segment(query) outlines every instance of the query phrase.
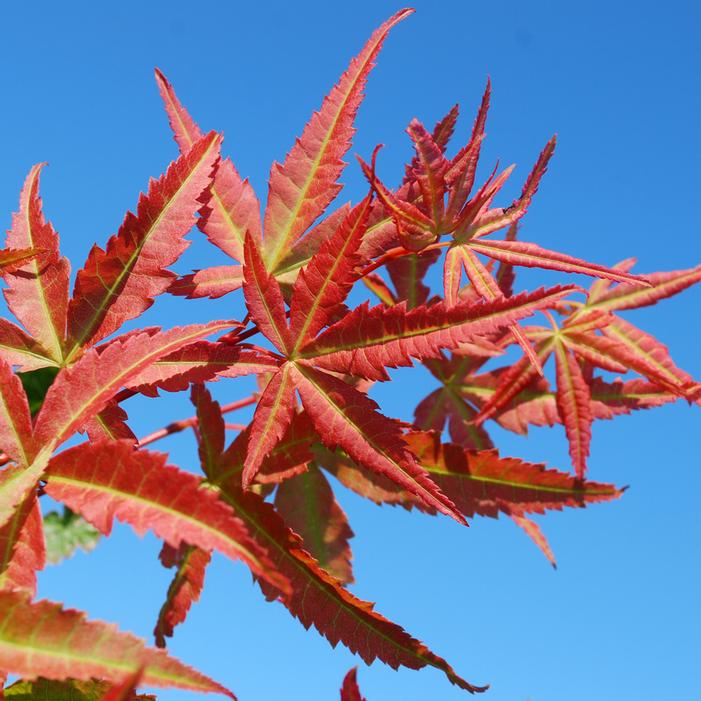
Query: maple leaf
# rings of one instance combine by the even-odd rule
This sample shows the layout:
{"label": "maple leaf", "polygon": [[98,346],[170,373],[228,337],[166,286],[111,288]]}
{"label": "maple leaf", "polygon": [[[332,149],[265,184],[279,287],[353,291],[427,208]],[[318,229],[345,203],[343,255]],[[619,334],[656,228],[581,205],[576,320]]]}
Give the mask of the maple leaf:
{"label": "maple leaf", "polygon": [[88,553],[97,546],[100,538],[100,532],[77,514],[65,507],[62,514],[52,511],[45,515],[43,521],[43,527],[46,544],[46,558],[49,563],[56,564],[67,558],[71,557],[79,548]]}
{"label": "maple leaf", "polygon": [[123,682],[125,674],[143,668],[143,683],[151,686],[179,688],[193,691],[222,693],[233,699],[234,695],[222,686],[167,655],[161,650],[149,649],[136,637],[119,631],[113,626],[100,622],[87,621],[82,613],[74,610],[62,609],[60,605],[46,601],[31,603],[22,592],[0,592],[0,671],[20,675],[30,679],[38,676],[58,680],[70,678],[88,680],[94,677],[116,683]]}
{"label": "maple leaf", "polygon": [[545,536],[537,523],[521,515],[512,514],[512,519],[528,536],[541,551],[548,560],[554,569],[557,569],[557,564],[555,556]]}
{"label": "maple leaf", "polygon": [[[413,120],[407,130],[416,148],[416,156],[407,170],[408,180],[395,194],[380,182],[375,173],[374,154],[372,167],[359,158],[365,175],[396,226],[399,239],[407,252],[421,250],[434,243],[443,235],[449,234],[453,236],[446,262],[444,281],[446,299],[454,301],[460,278],[460,267],[464,268],[472,283],[479,285],[479,293],[491,296],[498,288],[497,284],[479,263],[475,252],[509,264],[584,274],[646,286],[646,279],[618,270],[580,260],[568,255],[544,249],[534,244],[510,240],[501,241],[483,240],[484,236],[517,223],[525,214],[538,188],[555,148],[556,138],[552,138],[544,148],[525,183],[520,196],[507,208],[491,207],[491,203],[510,175],[513,165],[494,178],[496,170],[483,186],[470,198],[476,168],[483,137],[491,87],[488,83],[469,143],[452,159],[446,158],[444,145],[438,143],[418,120]],[[416,182],[417,188],[406,187]]]}
{"label": "maple leaf", "polygon": [[[266,269],[282,277],[289,268],[291,257],[295,271],[300,267],[300,257],[307,260],[328,234],[324,225],[311,227],[338,194],[342,186],[337,182],[346,164],[341,160],[350,147],[354,129],[353,125],[370,71],[386,37],[394,26],[414,11],[407,8],[396,13],[376,30],[314,114],[282,164],[273,163],[270,173],[269,194],[261,227],[258,201],[247,180],[242,180],[228,158],[219,167],[212,188],[212,196],[198,224],[211,241],[235,260],[243,261],[245,237],[249,234],[262,249]],[[190,297],[220,296],[241,287],[240,266],[221,266],[187,275],[172,286],[172,292]],[[176,140],[183,152],[202,132],[177,98],[171,85],[158,69],[156,77]],[[333,227],[339,217],[332,214],[328,219]]]}
{"label": "maple leaf", "polygon": [[166,646],[165,638],[173,636],[175,626],[185,621],[188,612],[193,603],[197,601],[203,588],[206,568],[211,558],[210,552],[191,545],[181,544],[177,550],[165,543],[160,558],[165,567],[175,567],[176,571],[167,593],[166,600],[160,610],[154,632],[156,645],[162,648]]}
{"label": "maple leaf", "polygon": [[[436,432],[411,431],[406,434],[407,442],[424,468],[467,517],[480,516],[497,517],[500,512],[506,515],[542,514],[548,511],[569,508],[583,508],[588,504],[612,500],[619,497],[623,492],[612,485],[580,480],[566,473],[514,458],[500,456],[496,450],[474,451],[452,443],[442,443]],[[385,503],[426,510],[424,505],[406,490],[398,490],[363,467],[351,461],[344,455],[325,452],[318,455],[319,462],[351,490],[377,503]]]}
{"label": "maple leaf", "polygon": [[357,683],[357,668],[351,668],[344,678],[341,690],[341,701],[365,701],[365,700],[361,693]]}
{"label": "maple leaf", "polygon": [[44,568],[46,556],[41,514],[38,500],[36,494],[29,494],[18,507],[8,522],[0,528],[0,590],[22,590],[34,596],[36,592],[36,572]]}
{"label": "maple leaf", "polygon": [[159,180],[150,182],[149,193],[140,197],[136,216],[129,212],[117,234],[109,240],[105,249],[93,247],[83,268],[77,272],[74,295],[68,309],[68,332],[70,340],[67,358],[71,359],[88,342],[95,343],[115,331],[127,320],[138,316],[153,303],[153,298],[167,289],[176,275],[164,269],[177,260],[188,245],[184,238],[195,222],[195,214],[201,205],[200,198],[211,182],[214,167],[219,157],[220,136],[212,131],[193,144],[192,148],[173,163]]}
{"label": "maple leaf", "polygon": [[[368,308],[365,304],[346,314],[317,336],[317,332],[335,319],[353,283],[359,278],[356,263],[370,204],[369,197],[355,207],[297,277],[290,302],[290,322],[288,326],[282,290],[274,276],[268,273],[252,237],[246,242],[243,290],[252,319],[280,354],[277,368],[263,391],[252,424],[243,478],[245,487],[251,484],[263,461],[281,437],[294,415],[295,389],[299,392],[303,406],[325,442],[343,447],[353,458],[397,481],[433,507],[462,521],[450,502],[443,497],[406,449],[398,426],[376,411],[376,405],[362,393],[320,368],[372,379],[388,379],[385,368],[411,364],[411,360],[435,357],[441,348],[451,347],[478,334],[497,330],[554,302],[573,288],[564,287],[475,305],[466,304],[447,307],[441,303],[423,305],[407,312],[403,305]],[[335,256],[341,250],[346,256]]]}
{"label": "maple leaf", "polygon": [[[259,202],[249,182],[241,178],[231,160],[227,158],[219,164],[211,189],[211,199],[207,204],[198,225],[212,243],[236,260],[243,260],[243,243],[246,232],[250,232],[259,242],[261,238],[261,228]],[[160,70],[156,69],[156,79],[176,141],[182,153],[186,153],[202,136],[202,132],[178,99],[173,88]],[[193,280],[196,288],[199,282]],[[237,289],[235,284],[230,289]]]}
{"label": "maple leaf", "polygon": [[13,247],[35,247],[43,249],[41,254],[5,278],[9,288],[3,291],[9,309],[35,339],[52,361],[59,362],[63,359],[68,309],[70,266],[68,260],[59,254],[58,237],[51,224],[45,221],[38,192],[41,168],[46,164],[38,164],[31,169],[20,195],[20,210],[13,216],[12,227],[8,232],[7,245]]}
{"label": "maple leaf", "polygon": [[143,670],[140,668],[133,673],[126,676],[123,681],[113,686],[101,697],[100,701],[132,701],[135,696],[135,692],[143,674]]}
{"label": "maple leaf", "polygon": [[[95,680],[87,681],[68,680],[60,681],[39,678],[34,681],[20,680],[4,690],[5,698],[15,701],[36,701],[40,699],[50,699],[50,701],[101,701],[104,695],[114,688],[109,683]],[[128,701],[157,701],[154,695],[133,694],[127,696]]]}
{"label": "maple leaf", "polygon": [[[368,664],[378,658],[395,669],[400,665],[415,669],[430,665],[442,670],[451,682],[470,692],[482,691],[487,687],[477,687],[460,678],[445,660],[437,656],[398,626],[374,611],[372,605],[357,598],[344,588],[342,582],[324,570],[304,547],[301,538],[288,527],[272,505],[266,502],[256,493],[243,491],[241,484],[249,431],[240,434],[224,453],[213,460],[205,460],[202,466],[208,479],[241,520],[247,524],[253,536],[268,552],[276,568],[290,583],[292,590],[289,596],[281,596],[280,590],[261,579],[257,580],[269,600],[280,598],[293,615],[307,628],[313,625],[334,645],[341,641],[353,652],[358,653]],[[200,426],[201,434],[209,434],[205,440],[208,445],[221,445],[223,424],[215,420]]]}
{"label": "maple leaf", "polygon": [[[656,339],[614,313],[649,305],[679,292],[701,280],[700,268],[664,273],[655,273],[649,276],[650,286],[643,290],[626,282],[613,287],[607,282],[595,282],[584,305],[565,305],[558,311],[565,317],[559,325],[550,315],[551,327],[530,327],[524,331],[533,342],[543,365],[551,355],[555,355],[557,389],[554,396],[558,415],[566,430],[573,464],[579,476],[584,476],[591,437],[591,425],[595,418],[611,418],[616,408],[603,408],[601,399],[614,398],[605,391],[605,385],[598,385],[599,390],[604,390],[602,398],[592,397],[595,378],[584,374],[583,365],[621,373],[631,371],[638,373],[663,392],[657,404],[669,401],[669,394],[692,400],[698,386],[689,375],[675,365],[667,349]],[[524,357],[501,374],[492,394],[483,405],[474,423],[478,424],[514,405],[514,399],[535,382],[535,370]],[[641,403],[627,402],[627,408],[651,406],[653,402]],[[629,267],[633,262],[625,262],[617,267]]]}
{"label": "maple leaf", "polygon": [[183,543],[197,546],[207,551],[216,550],[230,558],[244,561],[257,576],[266,579],[284,592],[288,586],[284,578],[277,575],[265,551],[259,547],[245,525],[215,493],[202,487],[197,477],[166,464],[166,455],[136,449],[130,441],[103,441],[80,445],[62,452],[50,461],[46,474],[45,492],[78,513],[105,535],[109,535],[114,517],[128,523],[141,535],[149,529],[176,549]]}
{"label": "maple leaf", "polygon": [[290,528],[301,537],[307,550],[313,555],[321,567],[345,584],[353,582],[349,541],[354,535],[348,523],[346,515],[336,500],[327,479],[316,466],[312,466],[307,470],[296,476],[282,481],[275,495],[275,505],[278,512]]}

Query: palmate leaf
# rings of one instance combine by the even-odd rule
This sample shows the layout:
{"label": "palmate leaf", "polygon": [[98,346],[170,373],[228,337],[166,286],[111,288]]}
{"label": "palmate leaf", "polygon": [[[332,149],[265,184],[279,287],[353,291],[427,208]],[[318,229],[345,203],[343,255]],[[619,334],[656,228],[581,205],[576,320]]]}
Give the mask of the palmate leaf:
{"label": "palmate leaf", "polygon": [[410,366],[412,357],[422,359],[436,357],[440,348],[453,348],[477,335],[497,331],[541,309],[546,308],[577,288],[571,286],[562,286],[525,293],[506,298],[476,304],[464,303],[450,307],[443,302],[422,306],[408,312],[403,305],[369,307],[365,304],[358,307],[301,350],[300,358],[323,368],[340,372],[347,372],[371,379],[388,379],[384,367]]}
{"label": "palmate leaf", "polygon": [[549,561],[553,568],[557,569],[557,563],[553,551],[539,525],[532,520],[520,515],[512,515],[512,519],[528,536],[541,551]]}
{"label": "palmate leaf", "polygon": [[[398,626],[374,611],[372,605],[357,598],[342,587],[342,583],[324,571],[304,548],[301,539],[288,529],[272,507],[255,494],[243,493],[240,488],[240,478],[220,486],[224,497],[235,509],[237,514],[256,527],[256,536],[269,547],[278,569],[291,580],[293,591],[292,596],[284,601],[290,611],[306,627],[313,625],[334,645],[342,641],[351,651],[360,655],[368,664],[377,658],[395,669],[401,665],[415,670],[428,665],[441,669],[451,682],[469,691],[483,691],[460,678],[448,664]],[[278,598],[279,591],[261,582],[262,587],[268,598]]]}
{"label": "palmate leaf", "polygon": [[139,669],[135,672],[128,675],[120,682],[108,689],[101,698],[100,701],[132,701],[135,697],[135,692],[142,676],[142,670]]}
{"label": "palmate leaf", "polygon": [[556,343],[555,349],[557,385],[558,389],[556,397],[560,416],[564,425],[570,448],[570,455],[578,477],[582,478],[586,472],[587,460],[590,451],[591,433],[591,426],[593,419],[591,408],[591,395],[589,387],[573,354],[561,343]]}
{"label": "palmate leaf", "polygon": [[[612,485],[580,480],[569,474],[514,458],[501,457],[496,450],[472,451],[451,443],[442,443],[438,433],[413,431],[406,435],[408,445],[417,456],[421,465],[451,498],[466,517],[480,516],[497,517],[500,512],[506,515],[544,514],[548,511],[584,507],[590,504],[612,500],[621,496],[622,491]],[[345,456],[330,456],[330,460],[322,455],[320,460],[345,486],[377,503],[384,503],[426,510],[410,493],[386,490],[386,485],[377,482],[375,475],[348,460]]]}
{"label": "palmate leaf", "polygon": [[0,590],[23,590],[32,596],[36,595],[36,572],[44,568],[46,557],[41,512],[36,494],[30,494],[15,511],[11,519],[0,528]]}
{"label": "palmate leaf", "polygon": [[275,506],[287,525],[301,537],[307,550],[315,557],[321,567],[345,584],[353,582],[349,540],[354,534],[348,523],[347,516],[336,500],[328,480],[316,466],[312,466],[300,475],[281,481],[275,496]]}
{"label": "palmate leaf", "polygon": [[85,344],[97,342],[115,331],[126,321],[136,317],[151,306],[154,297],[164,292],[176,276],[165,268],[176,261],[188,245],[184,237],[194,225],[196,212],[202,206],[201,195],[211,184],[214,168],[219,156],[221,137],[212,131],[195,143],[190,150],[173,163],[160,179],[151,181],[147,194],[140,197],[136,214],[128,213],[117,234],[108,241],[105,250],[94,246],[83,268],[77,272],[74,294],[69,306],[67,360],[73,360]]}
{"label": "palmate leaf", "polygon": [[75,679],[88,680],[95,678],[120,684],[127,675],[143,667],[143,683],[150,686],[178,688],[199,692],[216,692],[235,698],[232,693],[212,680],[168,656],[164,651],[146,648],[141,640],[129,634],[120,632],[113,625],[85,620],[84,614],[74,610],[62,609],[60,605],[46,601],[32,602],[21,592],[0,592],[0,672],[17,674],[29,680],[40,676],[50,679]]}
{"label": "palmate leaf", "polygon": [[44,164],[37,164],[29,173],[20,196],[20,210],[13,216],[12,227],[8,232],[7,245],[12,248],[41,248],[40,254],[12,273],[5,276],[8,288],[3,292],[10,310],[42,347],[48,357],[55,361],[62,361],[66,331],[70,266],[67,259],[60,256],[58,237],[51,224],[45,221],[38,192],[40,173]]}
{"label": "palmate leaf", "polygon": [[587,262],[565,254],[548,250],[532,243],[517,241],[499,241],[478,239],[469,241],[469,246],[477,252],[497,260],[514,265],[529,267],[535,267],[566,272],[583,274],[623,282],[632,282],[642,287],[650,286],[645,278],[596,264]]}
{"label": "palmate leaf", "polygon": [[[236,515],[248,525],[257,540],[268,550],[277,570],[288,579],[292,587],[292,594],[281,599],[292,614],[307,628],[313,625],[334,645],[342,641],[351,651],[360,655],[368,664],[379,659],[394,668],[401,666],[417,669],[430,665],[442,670],[451,682],[468,691],[482,691],[485,687],[475,687],[459,677],[445,660],[437,656],[398,626],[374,611],[372,605],[355,597],[343,587],[341,582],[321,568],[315,559],[306,551],[300,538],[288,528],[274,508],[255,493],[242,491],[241,474],[246,449],[244,432],[230,447],[218,462],[217,471],[208,473],[208,479],[217,486],[222,496],[233,508]],[[258,580],[268,599],[278,599],[281,592],[264,581]]]}
{"label": "palmate leaf", "polygon": [[49,563],[56,564],[67,558],[71,557],[78,549],[89,552],[97,546],[100,538],[100,532],[79,515],[64,507],[62,515],[53,510],[45,515],[43,528],[46,544],[46,558]]}
{"label": "palmate leaf", "polygon": [[310,341],[338,314],[340,305],[345,300],[358,276],[354,271],[361,259],[358,250],[367,227],[367,221],[372,198],[368,196],[344,218],[335,232],[321,246],[308,265],[301,270],[294,286],[290,311],[290,330],[296,340],[292,350],[293,354]]}
{"label": "palmate leaf", "polygon": [[367,43],[325,99],[319,111],[314,114],[281,166],[275,162],[270,171],[269,194],[264,217],[264,256],[267,269],[272,271],[309,227],[325,210],[338,193],[341,187],[337,181],[345,165],[342,160],[349,147],[354,132],[353,123],[362,98],[368,75],[387,35],[393,27],[413,11],[405,8],[399,11],[374,32]]}
{"label": "palmate leaf", "polygon": [[[238,261],[243,261],[243,247],[245,235],[248,231],[259,243],[261,239],[261,229],[260,210],[258,200],[249,182],[241,178],[231,160],[227,158],[220,163],[214,178],[211,189],[211,199],[202,213],[203,217],[198,222],[198,226],[213,244]],[[156,68],[156,79],[176,141],[182,153],[186,153],[202,136],[202,132],[180,102],[172,86],[161,72]]]}
{"label": "palmate leaf", "polygon": [[337,378],[309,367],[295,367],[294,378],[305,409],[311,418],[324,443],[331,446],[341,446],[355,460],[369,469],[387,477],[418,498],[429,507],[437,510],[464,524],[464,520],[453,504],[430,479],[407,448],[398,424],[379,413],[375,402]]}
{"label": "palmate leaf", "polygon": [[267,579],[284,592],[288,585],[274,570],[264,550],[260,548],[244,525],[218,497],[216,493],[203,488],[196,476],[166,465],[166,455],[136,449],[130,441],[103,441],[70,448],[52,459],[47,470],[45,492],[82,516],[102,533],[108,535],[111,531],[114,517],[129,524],[141,535],[149,529],[176,549],[184,542],[209,551],[216,550],[232,559],[244,561],[258,577]]}
{"label": "palmate leaf", "polygon": [[0,318],[0,359],[11,366],[17,366],[20,371],[30,371],[49,366],[55,366],[55,362],[48,357],[46,351],[39,343],[20,328],[5,318]]}
{"label": "palmate leaf", "polygon": [[168,289],[171,294],[183,296],[189,299],[208,297],[213,299],[218,298],[240,288],[243,283],[243,268],[239,265],[224,265],[196,271],[192,274],[183,276],[172,283]]}
{"label": "palmate leaf", "polygon": [[34,443],[29,403],[21,382],[18,376],[13,373],[11,368],[4,360],[0,359],[0,448],[9,458],[22,465],[28,465],[33,455],[33,449]]}
{"label": "palmate leaf", "polygon": [[264,460],[284,432],[293,414],[295,386],[322,440],[334,447],[338,445],[359,461],[413,491],[430,506],[463,522],[462,518],[426,476],[406,448],[395,424],[375,411],[377,406],[356,390],[328,374],[317,371],[318,367],[371,379],[387,379],[385,366],[410,365],[412,359],[434,358],[441,348],[470,340],[477,334],[494,331],[553,303],[570,292],[574,287],[554,288],[479,305],[462,304],[448,309],[440,303],[407,311],[405,305],[369,309],[365,305],[345,315],[315,339],[304,342],[310,328],[319,328],[328,322],[331,311],[339,308],[358,275],[353,264],[336,264],[331,252],[340,247],[352,261],[364,231],[365,202],[349,213],[337,231],[310,261],[295,285],[290,303],[293,328],[287,325],[283,293],[277,280],[266,270],[254,240],[249,236],[245,244],[244,293],[252,320],[283,356],[254,415],[243,479],[245,487],[251,484]]}
{"label": "palmate leaf", "polygon": [[[60,681],[39,678],[34,681],[20,681],[16,682],[4,690],[5,699],[10,699],[14,701],[103,701],[103,695],[111,692],[111,685],[106,682],[94,681],[78,681],[74,680]],[[133,695],[125,697],[130,701],[156,701],[156,697],[152,695]]]}
{"label": "palmate leaf", "polygon": [[341,690],[341,701],[365,701],[364,696],[363,698],[357,683],[357,668],[351,668],[344,678]]}
{"label": "palmate leaf", "polygon": [[104,409],[119,389],[130,382],[157,360],[205,337],[231,327],[232,322],[223,321],[200,325],[193,325],[156,333],[143,332],[131,335],[123,342],[117,339],[99,353],[95,348],[87,351],[83,357],[72,366],[64,369],[59,373],[48,392],[42,408],[37,417],[34,432],[35,439],[39,445],[55,447],[84,425],[87,420]]}
{"label": "palmate leaf", "polygon": [[154,632],[156,645],[163,649],[166,645],[165,638],[173,636],[175,626],[185,621],[187,614],[193,603],[197,601],[203,588],[206,568],[210,561],[212,555],[204,549],[195,546],[182,544],[177,550],[165,543],[161,555],[161,562],[167,567],[175,567],[176,571],[167,592],[165,601],[159,613]]}

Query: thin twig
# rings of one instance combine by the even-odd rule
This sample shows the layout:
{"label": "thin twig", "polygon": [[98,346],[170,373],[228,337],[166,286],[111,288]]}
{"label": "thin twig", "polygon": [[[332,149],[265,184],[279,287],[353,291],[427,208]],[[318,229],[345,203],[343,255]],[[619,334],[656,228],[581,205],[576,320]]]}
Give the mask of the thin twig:
{"label": "thin twig", "polygon": [[[171,423],[166,426],[139,439],[137,443],[137,447],[143,447],[175,433],[180,432],[190,427],[195,427],[198,423],[197,416],[193,416],[186,419],[182,419]],[[253,404],[257,401],[257,397],[253,396],[222,406],[221,411],[222,415]],[[240,426],[237,424],[231,424],[231,426]],[[240,427],[245,429],[245,426]]]}

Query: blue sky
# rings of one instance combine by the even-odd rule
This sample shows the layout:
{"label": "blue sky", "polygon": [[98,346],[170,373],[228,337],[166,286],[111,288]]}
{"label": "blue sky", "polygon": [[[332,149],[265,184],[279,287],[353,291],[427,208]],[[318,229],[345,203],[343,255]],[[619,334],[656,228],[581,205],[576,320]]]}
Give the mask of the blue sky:
{"label": "blue sky", "polygon": [[[698,589],[701,584],[698,507],[701,409],[678,404],[595,426],[590,477],[631,487],[620,502],[539,519],[559,558],[555,573],[522,533],[507,521],[475,520],[468,531],[449,521],[373,506],[338,488],[354,529],[356,592],[431,646],[472,682],[493,684],[486,699],[547,701],[701,699]],[[457,101],[464,108],[457,143],[467,135],[487,74],[494,83],[484,160],[518,163],[512,196],[551,133],[560,135],[555,159],[522,228],[524,239],[606,264],[637,255],[641,272],[689,267],[700,261],[697,166],[701,156],[698,28],[700,13],[694,2],[474,3],[446,0],[414,3],[418,12],[392,32],[369,84],[353,151],[367,157],[377,142],[387,143],[380,160],[381,177],[396,183],[410,148],[404,128],[414,115],[430,124]],[[348,3],[134,2],[115,3],[5,3],[0,11],[0,93],[3,97],[0,202],[3,229],[8,227],[23,179],[33,162],[50,161],[42,180],[45,208],[62,236],[63,248],[77,270],[92,243],[106,241],[152,176],[157,176],[176,155],[153,79],[153,66],[160,66],[203,127],[223,130],[226,150],[263,197],[270,162],[282,159],[307,119],[374,27],[400,6],[381,0]],[[355,663],[367,701],[463,698],[437,671],[393,671],[377,663],[369,668],[341,648],[334,650],[315,632],[307,632],[278,604],[266,604],[244,568],[215,557],[203,598],[169,646],[173,653],[231,687],[241,700],[336,699],[343,674]],[[110,541],[40,575],[40,593],[148,638],[170,576],[157,563],[158,542],[119,525]],[[700,288],[653,308],[630,314],[629,318],[666,341],[679,365],[701,379]],[[240,303],[227,297],[212,304],[162,298],[143,322],[167,325],[240,315]],[[499,433],[501,453],[567,468],[567,449],[561,430],[537,430],[527,440]],[[425,371],[403,370],[374,394],[388,414],[408,419],[414,401],[434,386]],[[136,431],[143,434],[190,412],[185,396],[169,396],[157,403],[135,402],[129,407]],[[179,272],[224,261],[194,233],[194,244],[177,266]],[[195,463],[191,435],[162,442],[173,462],[191,470]],[[356,199],[365,187],[352,156],[344,196]],[[231,401],[250,387],[230,382],[215,386],[216,397]],[[528,271],[519,284],[530,287],[564,277]],[[188,701],[199,697],[181,692],[161,692],[164,701]]]}

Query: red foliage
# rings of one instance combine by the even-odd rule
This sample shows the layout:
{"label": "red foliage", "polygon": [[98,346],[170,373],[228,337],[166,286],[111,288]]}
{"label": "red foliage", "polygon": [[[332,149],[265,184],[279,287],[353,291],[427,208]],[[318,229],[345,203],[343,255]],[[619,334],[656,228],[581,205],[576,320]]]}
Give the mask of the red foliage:
{"label": "red foliage", "polygon": [[[517,230],[545,174],[555,148],[555,136],[546,144],[516,200],[504,207],[495,204],[511,166],[474,188],[491,92],[488,82],[468,143],[451,156],[447,151],[458,117],[457,105],[430,131],[414,119],[406,129],[415,149],[400,186],[391,190],[375,175],[375,158],[360,163],[370,185],[367,197],[326,214],[337,194],[367,78],[389,31],[412,12],[402,9],[375,32],[315,113],[282,164],[273,163],[263,218],[254,189],[219,152],[223,138],[214,131],[203,135],[160,70],[155,75],[181,155],[149,187],[104,248],[93,245],[69,295],[69,262],[60,254],[58,235],[44,217],[39,191],[40,164],[30,170],[0,260],[8,308],[19,324],[0,318],[0,678],[16,673],[45,693],[87,683],[92,698],[114,701],[134,699],[139,683],[229,694],[221,685],[114,628],[48,602],[32,602],[46,553],[39,500],[46,493],[107,536],[116,517],[140,533],[152,531],[163,541],[162,564],[176,569],[153,633],[162,648],[201,594],[212,550],[245,563],[268,600],[279,600],[306,629],[313,626],[334,646],[340,641],[369,664],[377,658],[393,668],[433,666],[469,693],[485,690],[462,679],[448,662],[345,588],[353,580],[350,523],[325,472],[368,500],[449,516],[461,523],[476,516],[507,516],[525,530],[554,565],[554,556],[541,529],[527,516],[617,499],[622,489],[585,479],[593,421],[681,399],[699,402],[701,386],[674,363],[666,346],[619,314],[656,303],[701,281],[701,267],[636,276],[631,259],[611,268],[517,240]],[[126,322],[137,318],[165,291],[188,298],[219,297],[241,290],[247,317],[168,329],[142,327],[114,336]],[[575,474],[499,455],[485,421],[521,434],[533,426],[563,424]],[[391,380],[390,369],[422,363],[441,384],[417,405],[413,425],[384,415],[368,394],[372,382]],[[157,401],[159,390],[176,392],[190,389],[196,414],[137,441],[123,403],[138,392]],[[168,269],[188,246],[185,237],[194,224],[234,262],[179,277]],[[167,465],[167,457],[144,446],[188,426],[196,430],[201,476]],[[572,284],[516,293],[515,265],[595,276],[588,292]],[[241,375],[257,375],[259,394],[221,407],[202,383],[220,380],[230,389]],[[255,403],[253,418],[247,425],[225,424],[224,413]],[[342,701],[362,701],[353,669],[343,681]],[[348,306],[361,283],[381,301]],[[494,362],[513,343],[524,355],[508,365]],[[442,289],[434,291],[426,275],[442,259]],[[521,325],[538,312],[549,325]],[[611,380],[601,371],[635,375]],[[503,229],[503,241],[484,238]],[[238,431],[227,447],[226,429]]]}

